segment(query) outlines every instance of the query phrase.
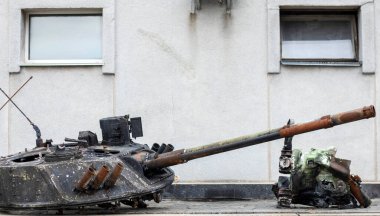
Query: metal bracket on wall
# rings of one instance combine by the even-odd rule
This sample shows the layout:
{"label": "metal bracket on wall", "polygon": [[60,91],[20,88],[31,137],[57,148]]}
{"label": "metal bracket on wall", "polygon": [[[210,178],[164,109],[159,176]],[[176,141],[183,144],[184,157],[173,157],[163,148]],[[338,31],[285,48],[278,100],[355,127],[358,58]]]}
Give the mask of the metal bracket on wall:
{"label": "metal bracket on wall", "polygon": [[191,14],[195,14],[196,10],[200,10],[201,9],[201,5],[200,0],[191,0]]}
{"label": "metal bracket on wall", "polygon": [[[191,0],[191,14],[195,14],[197,10],[200,10],[201,8],[201,0]],[[232,0],[218,0],[216,1],[220,4],[224,4],[225,2],[226,6],[226,13],[230,14],[231,12],[232,4]]]}
{"label": "metal bracket on wall", "polygon": [[231,12],[232,4],[232,0],[226,0],[226,13],[230,14]]}

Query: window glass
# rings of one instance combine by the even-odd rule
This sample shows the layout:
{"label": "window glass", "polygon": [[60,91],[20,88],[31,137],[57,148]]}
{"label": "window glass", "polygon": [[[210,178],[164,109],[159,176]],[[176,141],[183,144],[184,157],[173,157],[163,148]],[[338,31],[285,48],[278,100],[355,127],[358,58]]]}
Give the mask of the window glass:
{"label": "window glass", "polygon": [[349,19],[345,20],[330,20],[326,19],[320,20],[312,19],[314,20],[304,20],[300,19],[294,20],[281,20],[282,48],[282,58],[285,59],[356,59],[355,49],[353,21]]}
{"label": "window glass", "polygon": [[102,15],[30,15],[29,20],[29,60],[72,60],[95,59],[102,59]]}

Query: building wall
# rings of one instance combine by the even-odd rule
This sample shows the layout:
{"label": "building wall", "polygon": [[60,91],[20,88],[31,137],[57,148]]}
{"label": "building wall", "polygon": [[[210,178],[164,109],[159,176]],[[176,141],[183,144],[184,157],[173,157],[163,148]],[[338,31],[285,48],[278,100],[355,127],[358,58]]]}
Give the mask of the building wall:
{"label": "building wall", "polygon": [[[142,141],[147,143],[160,142],[168,142],[174,144],[176,148],[186,148],[250,133],[268,128],[268,115],[267,75],[265,66],[266,22],[253,22],[266,14],[266,1],[255,1],[237,2],[234,6],[234,12],[231,17],[225,15],[225,9],[216,5],[214,1],[204,1],[202,10],[194,17],[189,16],[190,1],[143,1],[117,1],[117,37],[116,114],[129,113],[142,116],[145,136]],[[257,146],[191,162],[174,168],[182,180],[245,180],[266,181],[269,177],[268,145]]]}
{"label": "building wall", "polygon": [[[79,131],[89,130],[99,132],[98,119],[103,116],[113,116],[113,101],[114,77],[103,75],[100,68],[94,67],[88,67],[84,68],[78,67],[24,67],[19,74],[10,74],[10,92],[15,92],[20,85],[32,75],[33,79],[20,92],[14,99],[17,104],[34,123],[38,125],[42,133],[43,139],[52,138],[55,143],[62,143],[65,137],[73,138],[77,138]],[[9,120],[9,152],[16,152],[35,146],[35,132],[25,118],[21,115],[19,111],[10,105]]]}
{"label": "building wall", "polygon": [[[380,62],[380,22],[376,20],[375,25],[375,36],[376,58],[375,57],[376,61],[377,69],[380,65],[378,62]],[[375,133],[375,145],[376,149],[375,154],[376,152],[375,159],[375,164],[378,164],[378,162],[380,158],[380,146],[379,148],[380,136],[379,129],[380,123],[380,119],[376,118],[375,124],[376,128]],[[379,95],[380,89],[380,76],[376,74],[375,79],[375,98],[376,106],[379,107],[380,105]],[[375,6],[374,10],[375,16],[375,20],[379,19],[380,11],[380,5],[379,1],[375,1]],[[377,179],[375,180],[379,181],[380,179],[380,166],[376,165],[377,169],[376,171],[377,175]]]}
{"label": "building wall", "polygon": [[[6,43],[2,43],[0,51],[0,87],[5,91],[7,91],[9,87],[9,74],[7,69],[8,61],[8,43],[5,42],[8,41],[7,28],[8,30],[8,1],[0,1],[0,29],[3,29],[0,32],[0,40]],[[0,141],[1,145],[0,150],[0,155],[4,155],[8,153],[8,106],[5,106],[0,112]],[[0,101],[1,107],[6,101],[6,97],[0,97]]]}
{"label": "building wall", "polygon": [[[268,25],[268,1],[235,0],[231,15],[225,14],[225,8],[220,6],[213,0],[202,0],[202,10],[190,16],[190,0],[115,0],[115,75],[103,74],[101,66],[51,67],[21,67],[20,72],[10,74],[6,67],[9,57],[8,52],[0,50],[0,81],[0,85],[11,94],[30,76],[35,77],[14,99],[41,129],[44,138],[53,138],[56,144],[66,137],[76,137],[79,130],[91,130],[101,135],[97,119],[108,116],[129,114],[142,117],[145,136],[136,141],[143,143],[172,143],[177,149],[190,147],[282,126],[292,117],[298,122],[308,121],[324,115],[348,110],[371,104],[380,105],[376,98],[380,79],[374,74],[363,74],[362,67],[281,66],[281,73],[268,74],[268,66],[273,50],[268,50],[268,42],[273,26]],[[262,182],[274,181],[278,175],[278,159],[282,144],[282,140],[204,158],[173,167],[182,182],[192,182],[211,181],[215,182],[238,181]],[[333,145],[339,148],[336,156],[352,159],[352,172],[360,174],[366,181],[378,181],[380,177],[377,159],[379,154],[377,126],[380,121],[371,119],[335,128],[297,136],[293,140],[295,148],[327,147]],[[20,151],[35,144],[33,130],[13,106],[8,106],[9,110],[1,110],[0,116],[1,153]],[[0,2],[0,28],[9,30],[8,26],[14,23],[8,19],[8,1],[4,0]],[[0,41],[8,41],[9,31],[0,31]],[[327,5],[334,2],[339,6],[345,6],[345,1],[325,1]],[[380,12],[379,5],[370,3],[375,12]],[[66,6],[70,8],[73,2],[67,0]],[[376,31],[376,47],[380,39]],[[380,52],[376,51],[376,60],[380,58]],[[0,103],[5,99],[0,96]]]}

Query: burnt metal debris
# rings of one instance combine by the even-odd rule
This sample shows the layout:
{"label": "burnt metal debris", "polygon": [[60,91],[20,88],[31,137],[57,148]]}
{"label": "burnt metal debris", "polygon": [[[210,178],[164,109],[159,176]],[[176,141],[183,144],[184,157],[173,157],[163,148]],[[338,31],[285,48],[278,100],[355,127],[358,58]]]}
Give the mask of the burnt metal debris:
{"label": "burnt metal debris", "polygon": [[[288,148],[285,152],[284,149],[289,147],[289,143],[285,142],[283,151],[280,157],[279,169],[282,174],[290,174],[290,176],[280,176],[277,183],[273,185],[272,189],[278,201],[278,207],[291,207],[291,204],[300,204],[318,207],[319,208],[327,208],[331,206],[344,207],[361,207],[366,208],[371,205],[371,201],[367,194],[361,189],[361,178],[357,175],[350,174],[350,165],[351,161],[334,157],[336,153],[336,148],[332,147],[325,149],[316,149],[312,148],[309,152],[302,154],[301,150],[297,149],[292,150]],[[288,157],[290,152],[291,158]]]}
{"label": "burnt metal debris", "polygon": [[[273,185],[272,189],[277,199],[278,207],[284,207],[289,208],[293,204],[300,204],[318,207],[319,208],[327,208],[331,206],[345,207],[347,206],[368,208],[371,204],[371,201],[368,195],[362,189],[361,185],[362,179],[357,175],[350,174],[350,168],[351,160],[336,158],[335,155],[337,150],[334,146],[327,149],[317,149],[313,148],[304,155],[299,149],[292,149],[292,136],[289,136],[284,139],[284,143],[279,160],[279,172],[283,174],[290,174],[287,176],[279,176],[278,182]],[[344,116],[340,116],[339,120],[346,119],[354,119],[356,114],[351,113]],[[287,127],[290,127],[295,123],[291,118],[288,122]],[[364,111],[364,107],[363,113],[372,111]]]}
{"label": "burnt metal debris", "polygon": [[61,209],[96,205],[107,208],[114,207],[124,204],[134,207],[146,207],[145,200],[153,200],[160,203],[163,189],[174,182],[174,173],[169,167],[196,159],[273,140],[292,137],[296,135],[364,119],[375,117],[375,108],[371,106],[333,115],[325,116],[317,120],[301,124],[289,124],[279,128],[193,148],[175,150],[172,144],[153,144],[151,148],[147,145],[135,143],[131,137],[138,137],[142,136],[141,118],[131,118],[127,115],[123,116],[104,118],[100,120],[103,140],[99,142],[96,134],[89,131],[80,131],[77,139],[67,139],[63,144],[53,145],[52,140],[38,141],[34,149],[0,158],[0,208],[12,210],[33,209]]}

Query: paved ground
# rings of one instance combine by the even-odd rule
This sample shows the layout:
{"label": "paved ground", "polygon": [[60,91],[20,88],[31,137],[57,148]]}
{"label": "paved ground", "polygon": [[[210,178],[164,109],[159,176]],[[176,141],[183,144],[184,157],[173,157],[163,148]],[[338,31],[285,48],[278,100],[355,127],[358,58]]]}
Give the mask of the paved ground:
{"label": "paved ground", "polygon": [[[66,210],[62,213],[65,215],[75,215],[79,214],[84,215],[131,215],[135,216],[140,215],[155,215],[159,214],[172,215],[184,215],[188,214],[195,215],[213,215],[217,214],[232,215],[284,215],[289,215],[293,216],[298,215],[330,215],[380,215],[380,199],[374,199],[371,207],[364,209],[339,209],[335,208],[323,209],[319,209],[298,205],[294,206],[290,209],[282,209],[276,208],[276,204],[275,200],[260,200],[226,201],[187,201],[165,200],[159,204],[153,202],[149,202],[149,207],[145,209],[134,209],[124,206],[116,210],[106,210],[98,208],[86,208],[80,212],[78,209]],[[34,215],[40,214],[45,215],[52,215],[56,214],[56,211],[21,211],[17,212],[3,212],[1,215],[13,214]]]}

